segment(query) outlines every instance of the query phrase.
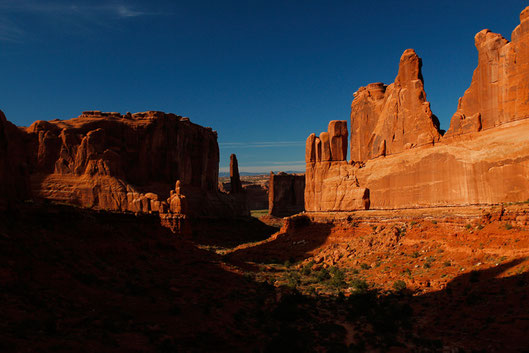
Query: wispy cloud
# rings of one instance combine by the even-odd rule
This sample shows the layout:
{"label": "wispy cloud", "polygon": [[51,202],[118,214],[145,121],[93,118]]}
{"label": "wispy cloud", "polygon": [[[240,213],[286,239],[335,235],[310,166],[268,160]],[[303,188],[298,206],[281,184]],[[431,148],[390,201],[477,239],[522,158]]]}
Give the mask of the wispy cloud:
{"label": "wispy cloud", "polygon": [[0,11],[7,12],[46,14],[52,15],[71,14],[88,14],[114,16],[125,18],[146,15],[155,15],[156,13],[143,11],[132,6],[121,3],[99,3],[87,5],[83,3],[74,1],[64,2],[59,1],[42,3],[41,1],[21,0],[5,0],[0,2]]}
{"label": "wispy cloud", "polygon": [[114,8],[114,9],[120,17],[135,17],[140,16],[148,14],[147,13],[140,11],[138,11],[123,5],[119,5]]}
{"label": "wispy cloud", "polygon": [[160,15],[160,12],[153,12],[142,9],[120,2],[107,2],[53,1],[48,2],[29,0],[0,0],[0,41],[7,41],[16,42],[21,41],[28,32],[21,29],[28,27],[22,23],[17,23],[7,20],[7,16],[16,15],[22,15],[37,16],[41,19],[52,21],[63,20],[85,22],[92,24],[103,23],[102,19],[121,19],[136,18],[142,16],[149,16]]}
{"label": "wispy cloud", "polygon": [[230,148],[228,147],[235,148],[239,147],[242,148],[273,148],[277,147],[284,148],[290,147],[301,146],[305,145],[305,141],[268,141],[266,142],[223,142],[219,143],[219,146],[225,148]]}
{"label": "wispy cloud", "polygon": [[11,21],[6,18],[0,17],[0,41],[11,42],[20,42],[24,35],[24,31],[17,25]]}

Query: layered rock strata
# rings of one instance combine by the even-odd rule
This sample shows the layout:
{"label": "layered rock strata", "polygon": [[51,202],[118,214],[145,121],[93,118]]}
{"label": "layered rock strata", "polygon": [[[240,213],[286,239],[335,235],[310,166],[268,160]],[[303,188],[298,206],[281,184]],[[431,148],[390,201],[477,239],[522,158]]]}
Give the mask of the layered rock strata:
{"label": "layered rock strata", "polygon": [[269,214],[278,217],[285,217],[304,211],[305,174],[289,174],[282,172],[275,174],[271,171],[269,182]]}
{"label": "layered rock strata", "polygon": [[218,174],[219,152],[216,131],[191,123],[188,118],[152,111],[134,114],[104,113],[97,111],[87,111],[77,118],[66,120],[37,121],[25,129],[10,128],[9,136],[15,137],[17,132],[22,135],[23,142],[15,149],[0,153],[0,157],[5,156],[12,158],[17,153],[23,155],[21,159],[26,161],[29,174],[29,185],[33,197],[82,207],[115,211],[154,212],[161,214],[168,221],[178,225],[183,217],[196,217],[209,216],[230,217],[248,214],[246,207],[238,205],[239,200],[218,191]]}

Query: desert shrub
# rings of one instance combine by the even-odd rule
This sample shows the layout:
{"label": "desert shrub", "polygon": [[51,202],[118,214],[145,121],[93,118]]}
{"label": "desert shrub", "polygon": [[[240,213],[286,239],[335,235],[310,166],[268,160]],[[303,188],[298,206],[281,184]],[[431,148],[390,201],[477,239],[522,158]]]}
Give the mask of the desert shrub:
{"label": "desert shrub", "polygon": [[287,284],[290,287],[294,288],[301,284],[301,277],[299,273],[294,271],[290,271],[292,272],[288,272],[286,276]]}
{"label": "desert shrub", "polygon": [[505,225],[505,229],[507,230],[511,230],[513,227],[510,223],[506,223]]}
{"label": "desert shrub", "polygon": [[367,281],[363,279],[353,279],[351,282],[351,287],[355,289],[356,291],[363,292],[368,290],[369,289],[369,285]]}
{"label": "desert shrub", "polygon": [[410,269],[408,268],[407,268],[403,270],[402,273],[404,275],[408,275],[406,276],[412,277],[412,273]]}
{"label": "desert shrub", "polygon": [[437,220],[432,220],[431,223],[435,225],[438,223]]}
{"label": "desert shrub", "polygon": [[333,267],[331,272],[332,276],[329,282],[330,285],[337,288],[341,288],[345,286],[346,285],[345,278],[345,273],[341,270],[337,268]]}
{"label": "desert shrub", "polygon": [[413,252],[410,256],[413,258],[417,258],[420,257],[420,253],[417,251]]}
{"label": "desert shrub", "polygon": [[443,263],[444,267],[448,267],[451,266],[451,262],[450,261],[446,261]]}
{"label": "desert shrub", "polygon": [[323,282],[327,280],[331,277],[328,270],[323,268],[316,272],[316,278],[318,282]]}
{"label": "desert shrub", "polygon": [[316,261],[312,260],[311,261],[304,265],[302,269],[302,274],[306,276],[308,276],[310,275],[312,271],[312,267],[314,266],[315,262]]}
{"label": "desert shrub", "polygon": [[470,230],[472,228],[471,224],[466,224],[465,228],[468,230]]}
{"label": "desert shrub", "polygon": [[398,292],[400,292],[406,289],[406,284],[405,282],[401,280],[396,280],[393,285],[393,289]]}

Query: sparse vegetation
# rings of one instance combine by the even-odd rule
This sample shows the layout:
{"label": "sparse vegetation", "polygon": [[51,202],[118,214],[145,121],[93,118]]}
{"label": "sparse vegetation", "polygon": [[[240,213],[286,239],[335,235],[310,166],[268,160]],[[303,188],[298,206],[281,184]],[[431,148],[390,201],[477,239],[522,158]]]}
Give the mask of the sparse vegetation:
{"label": "sparse vegetation", "polygon": [[401,292],[406,289],[406,284],[405,282],[401,280],[396,280],[393,285],[393,289],[397,292]]}
{"label": "sparse vegetation", "polygon": [[351,287],[357,291],[361,292],[366,291],[369,289],[369,285],[367,281],[363,279],[360,279],[356,278],[351,281]]}

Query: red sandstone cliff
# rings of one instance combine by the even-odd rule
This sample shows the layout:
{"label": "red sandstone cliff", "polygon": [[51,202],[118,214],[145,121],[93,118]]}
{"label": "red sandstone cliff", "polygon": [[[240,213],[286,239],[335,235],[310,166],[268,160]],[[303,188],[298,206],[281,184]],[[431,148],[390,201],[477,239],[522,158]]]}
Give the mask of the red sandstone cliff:
{"label": "red sandstone cliff", "polygon": [[[118,113],[105,113],[91,111],[71,120],[36,121],[26,130],[30,140],[27,153],[30,157],[31,187],[35,197],[64,202],[81,206],[111,210],[140,212],[163,211],[163,205],[177,179],[189,189],[216,192],[218,177],[218,167],[219,155],[216,132],[192,123],[186,118],[159,112],[150,112],[122,115]],[[187,211],[192,212],[195,208],[191,206]]]}
{"label": "red sandstone cliff", "polygon": [[400,60],[399,69],[395,82],[387,86],[381,83],[373,83],[359,89],[354,95],[354,99],[351,106],[351,159],[355,161],[365,161],[383,155],[398,153],[413,147],[425,145],[431,145],[440,139],[438,119],[431,113],[430,104],[426,98],[421,70],[422,62],[413,49],[407,49],[403,54]]}
{"label": "red sandstone cliff", "polygon": [[186,118],[160,112],[150,112],[122,115],[118,113],[102,113],[98,111],[89,111],[76,118],[68,120],[37,121],[25,129],[18,129],[0,116],[0,177],[2,192],[1,203],[6,204],[11,199],[25,199],[31,189],[32,197],[84,207],[116,211],[147,212],[159,212],[166,224],[177,230],[182,228],[183,216],[198,217],[230,217],[248,214],[245,201],[218,191],[218,173],[219,153],[216,131],[192,123]]}
{"label": "red sandstone cliff", "polygon": [[474,72],[471,84],[463,96],[459,101],[458,108],[451,121],[450,127],[445,136],[448,137],[495,127],[504,123],[529,117],[529,102],[527,98],[529,94],[529,88],[527,84],[529,80],[529,6],[520,15],[520,23],[511,34],[512,42],[508,41],[499,34],[493,33],[486,28],[475,35],[475,45],[478,51],[478,65]]}
{"label": "red sandstone cliff", "polygon": [[348,135],[346,121],[330,121],[327,132],[322,132],[318,138],[312,133],[306,141],[306,152],[305,156],[306,162],[305,189],[304,201],[306,211],[344,211],[352,209],[369,208],[369,191],[359,185],[353,168],[347,163],[346,159]]}
{"label": "red sandstone cliff", "polygon": [[306,175],[305,206],[307,211],[348,211],[365,208],[362,199],[372,208],[406,208],[500,203],[526,201],[529,197],[529,118],[529,107],[527,83],[529,79],[529,7],[521,13],[521,24],[514,30],[511,44],[499,35],[483,30],[476,35],[476,44],[479,54],[479,62],[470,87],[460,101],[458,110],[452,119],[450,131],[440,140],[437,122],[425,97],[419,59],[413,50],[406,50],[401,59],[398,75],[393,85],[372,84],[358,90],[352,103],[351,158],[356,163],[326,158],[328,134],[321,134],[319,140],[313,133],[307,140],[306,154],[307,170]]}

